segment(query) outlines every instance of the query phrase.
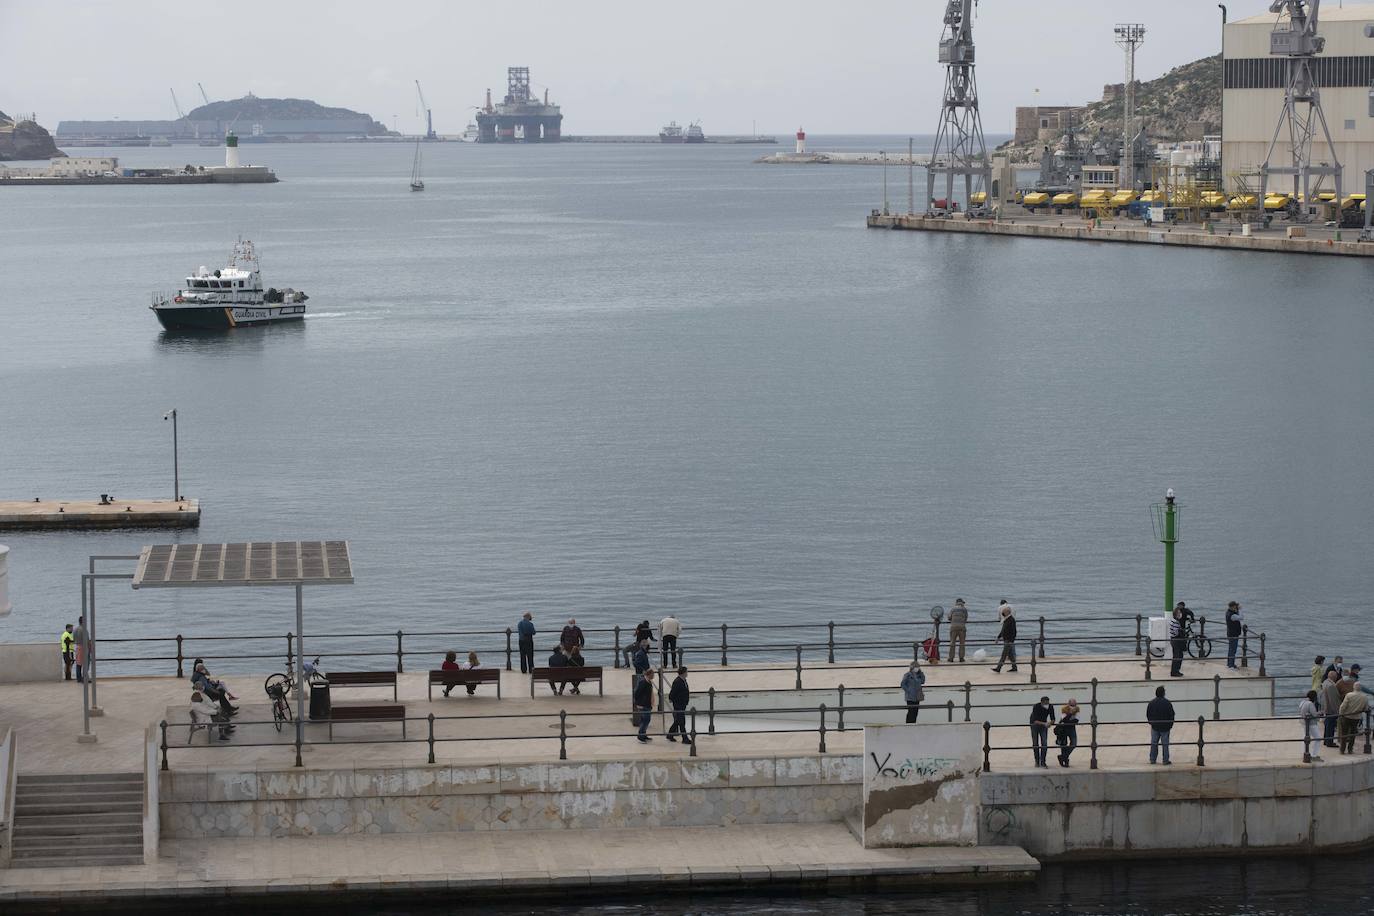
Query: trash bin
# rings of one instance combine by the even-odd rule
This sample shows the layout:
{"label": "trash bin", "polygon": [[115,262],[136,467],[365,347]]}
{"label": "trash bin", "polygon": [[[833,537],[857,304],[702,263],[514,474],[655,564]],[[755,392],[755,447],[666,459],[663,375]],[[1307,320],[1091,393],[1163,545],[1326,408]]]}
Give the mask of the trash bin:
{"label": "trash bin", "polygon": [[1157,653],[1161,651],[1164,644],[1168,642],[1168,617],[1150,617],[1149,622],[1148,635],[1151,641],[1152,646]]}
{"label": "trash bin", "polygon": [[310,678],[310,686],[309,718],[313,721],[329,720],[331,713],[330,687],[326,678]]}

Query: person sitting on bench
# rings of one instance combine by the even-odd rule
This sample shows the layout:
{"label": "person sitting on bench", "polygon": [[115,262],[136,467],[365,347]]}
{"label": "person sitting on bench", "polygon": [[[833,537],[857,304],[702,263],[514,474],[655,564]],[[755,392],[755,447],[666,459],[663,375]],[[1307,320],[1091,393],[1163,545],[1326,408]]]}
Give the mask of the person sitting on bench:
{"label": "person sitting on bench", "polygon": [[[550,656],[548,662],[548,668],[563,668],[567,667],[569,663],[567,657],[564,653],[564,648],[560,643]],[[557,682],[551,678],[548,682],[552,692],[558,695],[562,695],[567,684],[566,680]]]}
{"label": "person sitting on bench", "polygon": [[194,690],[191,697],[190,709],[194,712],[193,723],[197,717],[210,728],[210,723],[218,724],[220,739],[227,739],[236,727],[229,723],[229,717],[215,704],[208,700],[200,690]]}
{"label": "person sitting on bench", "polygon": [[230,704],[230,699],[235,698],[222,681],[211,678],[202,659],[197,658],[194,663],[193,673],[191,679],[193,688],[203,693],[205,697],[218,703],[223,714],[227,718],[237,713],[239,708]]}
{"label": "person sitting on bench", "polygon": [[[567,662],[569,667],[580,668],[585,666],[585,661],[578,646],[572,646],[569,650]],[[583,681],[580,679],[570,681],[571,693],[576,694],[580,694],[579,686]]]}
{"label": "person sitting on bench", "polygon": [[[476,670],[482,668],[478,656],[475,652],[470,651],[468,654],[468,662],[460,667],[463,670]],[[467,695],[475,695],[477,687],[476,683],[465,683]]]}
{"label": "person sitting on bench", "polygon": [[[456,662],[457,654],[453,649],[446,652],[444,661],[441,665],[441,670],[461,670],[461,666]],[[445,697],[449,696],[452,686],[446,685],[442,692]]]}

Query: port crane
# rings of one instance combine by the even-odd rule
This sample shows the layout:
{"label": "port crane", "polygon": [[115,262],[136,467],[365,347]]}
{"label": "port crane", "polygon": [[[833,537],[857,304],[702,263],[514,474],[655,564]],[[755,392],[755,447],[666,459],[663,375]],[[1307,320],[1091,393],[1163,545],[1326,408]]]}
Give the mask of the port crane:
{"label": "port crane", "polygon": [[[1325,39],[1317,34],[1320,0],[1272,0],[1269,11],[1281,17],[1287,13],[1288,23],[1276,23],[1270,39],[1270,56],[1287,58],[1284,105],[1259,174],[1259,206],[1264,207],[1270,175],[1292,175],[1291,214],[1294,219],[1307,220],[1317,204],[1314,195],[1327,175],[1333,177],[1336,202],[1339,208],[1342,191],[1342,170],[1322,108],[1314,67],[1314,58],[1323,52]],[[1330,160],[1313,165],[1314,140],[1320,129]],[[1286,127],[1290,155],[1280,158],[1275,154]],[[1288,164],[1278,165],[1284,158]]]}
{"label": "port crane", "polygon": [[197,81],[197,86],[201,95],[205,105],[209,105],[210,101],[201,83]]}
{"label": "port crane", "polygon": [[185,119],[186,115],[181,107],[173,89],[169,89],[178,119]]}
{"label": "port crane", "polygon": [[415,80],[420,107],[425,112],[426,122],[426,131],[424,137],[425,140],[436,140],[437,136],[432,125],[432,112],[425,100],[419,81]]}
{"label": "port crane", "polygon": [[945,208],[950,207],[956,175],[964,179],[966,205],[971,209],[974,189],[980,181],[984,192],[991,191],[991,168],[987,156],[980,115],[975,72],[975,49],[973,37],[973,18],[977,0],[948,0],[943,19],[944,26],[939,47],[939,62],[945,66],[946,74],[940,119],[930,165],[927,170],[927,212],[934,212],[937,177],[944,177]]}

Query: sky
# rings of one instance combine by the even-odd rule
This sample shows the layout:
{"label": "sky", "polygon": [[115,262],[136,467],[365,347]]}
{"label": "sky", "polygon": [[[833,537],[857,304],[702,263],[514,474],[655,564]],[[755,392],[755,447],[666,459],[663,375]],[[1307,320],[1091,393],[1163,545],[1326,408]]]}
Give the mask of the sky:
{"label": "sky", "polygon": [[[488,87],[503,96],[507,65],[528,65],[535,88],[563,106],[565,134],[648,134],[670,121],[701,121],[708,134],[767,132],[784,135],[803,125],[811,134],[934,132],[944,73],[936,60],[945,0],[858,0],[846,3],[791,0],[787,3],[702,0],[674,4],[604,0],[499,2],[258,0],[149,2],[0,0],[0,111],[33,113],[51,130],[63,119],[155,119],[175,117],[169,88],[187,111],[200,102],[199,81],[213,100],[257,96],[303,98],[365,112],[409,134],[422,123],[413,81],[421,81],[439,133],[461,133]],[[1221,13],[1211,0],[981,0],[974,26],[985,131],[1009,132],[1015,105],[1081,104],[1099,98],[1103,84],[1124,79],[1124,60],[1111,31],[1118,22],[1143,22],[1148,32],[1136,59],[1143,80],[1219,50]],[[1231,19],[1265,12],[1269,0],[1231,0]]]}

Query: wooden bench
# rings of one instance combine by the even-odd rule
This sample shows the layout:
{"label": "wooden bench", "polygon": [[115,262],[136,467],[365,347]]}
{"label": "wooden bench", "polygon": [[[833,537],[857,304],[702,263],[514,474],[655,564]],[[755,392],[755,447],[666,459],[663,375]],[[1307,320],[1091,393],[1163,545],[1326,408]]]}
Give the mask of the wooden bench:
{"label": "wooden bench", "polygon": [[535,697],[535,686],[539,683],[569,684],[573,681],[584,682],[595,681],[598,685],[598,695],[604,696],[603,670],[601,666],[535,667],[531,675],[531,697]]}
{"label": "wooden bench", "polygon": [[329,737],[332,741],[332,728],[334,723],[377,721],[401,721],[403,740],[406,736],[406,707],[402,704],[382,704],[378,705],[358,704],[348,704],[346,705],[332,705],[329,721]]}
{"label": "wooden bench", "polygon": [[428,680],[429,700],[433,700],[433,686],[442,686],[449,689],[458,686],[476,685],[488,683],[495,683],[498,700],[501,696],[501,671],[496,668],[477,668],[479,669],[439,670],[430,670]]}
{"label": "wooden bench", "polygon": [[361,672],[331,672],[327,674],[327,680],[330,688],[389,686],[393,687],[393,700],[398,700],[397,675],[395,671],[363,671]]}

